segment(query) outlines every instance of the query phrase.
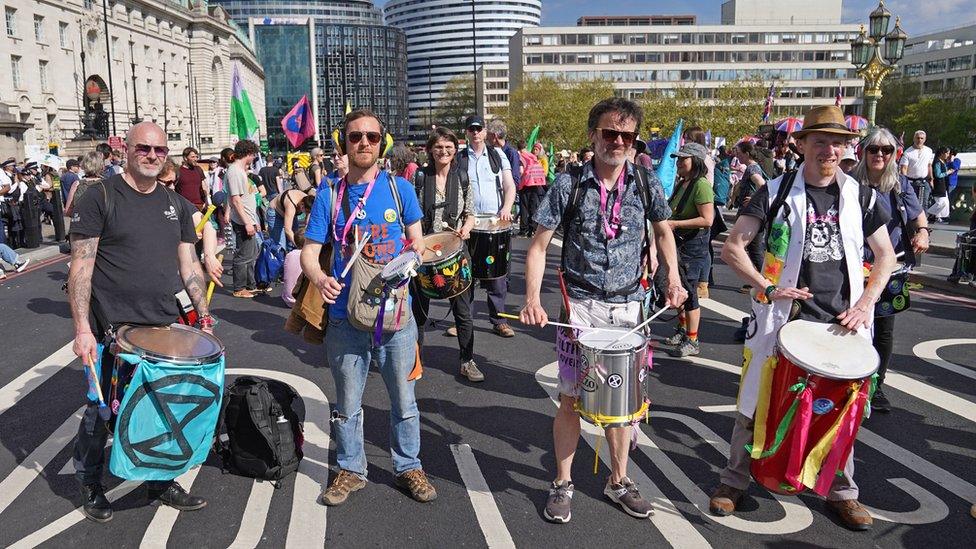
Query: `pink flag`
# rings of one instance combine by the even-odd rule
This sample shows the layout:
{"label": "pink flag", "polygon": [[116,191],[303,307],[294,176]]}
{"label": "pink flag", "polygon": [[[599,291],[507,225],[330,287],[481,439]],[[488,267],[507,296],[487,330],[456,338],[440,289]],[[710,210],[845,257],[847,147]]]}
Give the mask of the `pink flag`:
{"label": "pink flag", "polygon": [[281,126],[288,140],[294,149],[296,148],[309,138],[316,135],[316,125],[310,104],[306,94],[301,99],[281,121]]}

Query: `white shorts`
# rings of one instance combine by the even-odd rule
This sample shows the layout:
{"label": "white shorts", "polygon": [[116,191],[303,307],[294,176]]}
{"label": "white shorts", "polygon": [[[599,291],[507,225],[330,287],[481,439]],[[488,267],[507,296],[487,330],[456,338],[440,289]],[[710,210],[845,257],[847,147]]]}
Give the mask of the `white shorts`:
{"label": "white shorts", "polygon": [[[569,324],[596,327],[618,326],[625,328],[632,328],[640,322],[642,306],[641,302],[609,303],[593,299],[577,299],[570,297]],[[556,332],[557,359],[559,366],[559,393],[574,398],[578,397],[579,389],[577,384],[580,359],[580,351],[576,339],[580,331],[559,328]]]}

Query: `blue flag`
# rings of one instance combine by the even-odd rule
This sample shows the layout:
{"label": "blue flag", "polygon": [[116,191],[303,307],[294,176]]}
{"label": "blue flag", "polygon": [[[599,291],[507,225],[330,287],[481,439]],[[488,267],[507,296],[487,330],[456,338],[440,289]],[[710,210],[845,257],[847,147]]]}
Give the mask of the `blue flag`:
{"label": "blue flag", "polygon": [[676,160],[670,156],[678,150],[683,129],[683,119],[679,119],[674,131],[665,149],[660,162],[656,169],[656,173],[663,186],[664,192],[666,197],[670,198],[674,188],[676,173]]}

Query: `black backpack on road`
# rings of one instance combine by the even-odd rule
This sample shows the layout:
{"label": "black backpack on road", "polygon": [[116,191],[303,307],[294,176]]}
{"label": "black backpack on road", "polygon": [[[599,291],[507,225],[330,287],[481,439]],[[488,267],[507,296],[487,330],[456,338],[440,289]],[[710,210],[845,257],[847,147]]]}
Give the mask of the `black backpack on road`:
{"label": "black backpack on road", "polygon": [[297,470],[302,457],[304,411],[304,402],[293,388],[279,381],[247,376],[238,377],[225,391],[223,407],[218,425],[219,433],[215,446],[222,459],[224,468],[245,476],[272,481],[279,481]]}

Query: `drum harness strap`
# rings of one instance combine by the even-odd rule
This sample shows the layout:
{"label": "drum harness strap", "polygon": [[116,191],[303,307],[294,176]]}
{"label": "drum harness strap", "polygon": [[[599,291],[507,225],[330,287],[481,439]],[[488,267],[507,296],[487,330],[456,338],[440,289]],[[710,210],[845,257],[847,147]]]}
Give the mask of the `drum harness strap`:
{"label": "drum harness strap", "polygon": [[465,197],[469,191],[470,181],[466,170],[462,170],[455,166],[451,167],[446,184],[445,202],[436,202],[436,175],[427,173],[426,169],[418,169],[414,178],[414,183],[422,209],[423,214],[424,234],[433,231],[433,224],[437,209],[446,208],[444,218],[452,221],[455,225],[455,229],[459,228],[458,223],[463,212],[458,212],[458,194],[459,186]]}

